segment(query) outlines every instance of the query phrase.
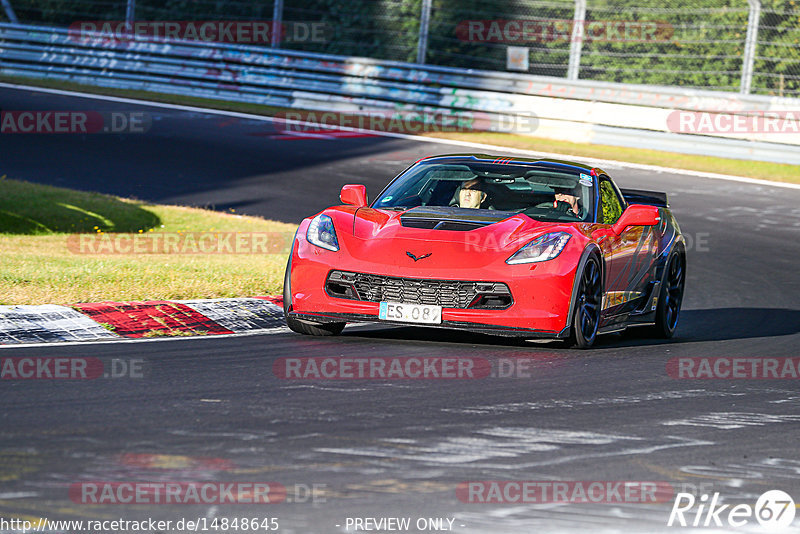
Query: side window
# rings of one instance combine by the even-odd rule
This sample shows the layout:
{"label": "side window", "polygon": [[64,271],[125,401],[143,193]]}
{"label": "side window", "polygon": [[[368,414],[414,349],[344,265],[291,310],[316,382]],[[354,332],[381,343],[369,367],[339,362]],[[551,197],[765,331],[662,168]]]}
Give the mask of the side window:
{"label": "side window", "polygon": [[611,183],[608,179],[603,179],[600,185],[601,215],[597,221],[606,224],[613,224],[618,220],[622,213],[622,205]]}

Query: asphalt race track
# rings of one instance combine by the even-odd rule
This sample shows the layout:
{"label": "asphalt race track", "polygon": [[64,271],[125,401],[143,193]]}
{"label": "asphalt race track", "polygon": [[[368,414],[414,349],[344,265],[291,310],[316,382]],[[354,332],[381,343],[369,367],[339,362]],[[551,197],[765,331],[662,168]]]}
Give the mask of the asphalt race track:
{"label": "asphalt race track", "polygon": [[[669,377],[666,362],[677,357],[797,357],[800,344],[800,191],[619,167],[606,169],[621,186],[665,191],[689,242],[686,296],[677,336],[667,343],[636,336],[607,335],[593,351],[573,351],[556,345],[416,328],[349,327],[337,338],[313,338],[292,334],[4,348],[0,356],[91,356],[105,361],[141,359],[142,377],[82,381],[20,380],[0,382],[0,516],[60,519],[278,517],[281,533],[346,533],[346,517],[451,518],[454,532],[485,533],[572,532],[651,532],[665,530],[674,499],[656,503],[472,503],[460,501],[455,487],[466,481],[664,481],[676,490],[719,495],[725,504],[751,504],[766,490],[781,489],[800,501],[800,389],[797,380],[689,380]],[[122,135],[0,135],[0,175],[79,189],[99,191],[165,203],[194,204],[295,222],[337,201],[342,183],[366,183],[371,198],[392,177],[425,154],[472,152],[462,147],[380,137],[309,139],[282,133],[269,122],[0,88],[0,109],[143,111],[153,114],[149,133]],[[83,505],[69,500],[69,486],[84,481],[195,481],[280,482],[292,502],[264,505]],[[488,359],[493,376],[474,380],[279,380],[272,371],[277,358],[310,356],[429,356]],[[737,532],[757,531],[753,518]],[[303,492],[316,484],[314,499]]]}

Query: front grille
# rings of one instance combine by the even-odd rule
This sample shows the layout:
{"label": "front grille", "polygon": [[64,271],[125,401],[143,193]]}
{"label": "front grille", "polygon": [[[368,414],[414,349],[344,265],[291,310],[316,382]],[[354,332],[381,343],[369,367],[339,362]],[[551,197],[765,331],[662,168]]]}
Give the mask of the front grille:
{"label": "front grille", "polygon": [[513,302],[509,288],[505,283],[402,278],[340,271],[331,271],[326,284],[326,291],[331,297],[373,302],[383,301],[440,306],[444,308],[452,308],[503,309],[509,307]]}

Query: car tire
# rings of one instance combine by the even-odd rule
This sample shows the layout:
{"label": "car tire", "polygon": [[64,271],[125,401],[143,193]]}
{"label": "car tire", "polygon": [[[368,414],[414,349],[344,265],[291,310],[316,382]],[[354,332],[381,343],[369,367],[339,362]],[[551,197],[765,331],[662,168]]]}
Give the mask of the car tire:
{"label": "car tire", "polygon": [[285,272],[283,292],[283,308],[285,321],[290,330],[294,332],[306,335],[321,336],[331,336],[340,334],[346,323],[323,323],[315,324],[295,319],[289,316],[291,309],[291,289],[290,285],[291,279],[291,255],[290,255]]}
{"label": "car tire", "polygon": [[570,332],[570,336],[567,340],[568,346],[580,349],[590,348],[596,340],[602,303],[602,273],[599,261],[596,256],[592,255],[587,260],[576,283],[579,284],[574,307]]}
{"label": "car tire", "polygon": [[673,337],[677,327],[685,285],[685,269],[686,265],[685,256],[679,249],[671,255],[667,263],[664,281],[660,290],[655,319],[655,323],[651,331],[654,337],[667,339]]}

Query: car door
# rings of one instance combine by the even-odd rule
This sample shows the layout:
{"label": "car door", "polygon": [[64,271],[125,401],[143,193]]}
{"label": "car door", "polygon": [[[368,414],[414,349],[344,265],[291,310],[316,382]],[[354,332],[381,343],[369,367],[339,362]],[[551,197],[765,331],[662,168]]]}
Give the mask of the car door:
{"label": "car door", "polygon": [[651,283],[653,255],[655,250],[655,241],[652,227],[640,226],[630,226],[617,235],[612,231],[612,226],[620,217],[627,206],[619,191],[608,176],[599,177],[599,200],[597,221],[602,224],[601,229],[607,236],[600,245],[606,255],[605,292],[603,303],[604,316],[609,317],[627,313],[639,307],[647,296],[649,283]]}

